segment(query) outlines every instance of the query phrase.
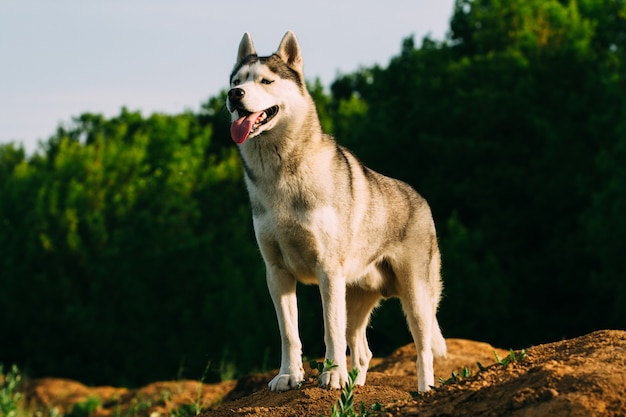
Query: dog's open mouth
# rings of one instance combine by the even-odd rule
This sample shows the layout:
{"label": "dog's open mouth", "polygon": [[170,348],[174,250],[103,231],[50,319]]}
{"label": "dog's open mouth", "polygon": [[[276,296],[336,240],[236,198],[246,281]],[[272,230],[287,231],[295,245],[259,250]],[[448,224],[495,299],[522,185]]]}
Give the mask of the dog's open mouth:
{"label": "dog's open mouth", "polygon": [[237,110],[240,117],[231,124],[231,136],[234,142],[241,144],[252,134],[256,132],[261,126],[269,122],[279,111],[279,106],[274,106],[262,111],[253,113],[240,109]]}

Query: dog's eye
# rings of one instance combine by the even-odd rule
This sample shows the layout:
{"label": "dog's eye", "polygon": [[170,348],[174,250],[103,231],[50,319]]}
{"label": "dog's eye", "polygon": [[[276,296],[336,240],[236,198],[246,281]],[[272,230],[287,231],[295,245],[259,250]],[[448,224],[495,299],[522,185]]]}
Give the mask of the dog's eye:
{"label": "dog's eye", "polygon": [[232,84],[235,86],[239,85],[240,83],[241,82],[237,79],[233,80]]}
{"label": "dog's eye", "polygon": [[263,78],[261,81],[262,84],[268,85],[272,83],[273,83],[273,81]]}

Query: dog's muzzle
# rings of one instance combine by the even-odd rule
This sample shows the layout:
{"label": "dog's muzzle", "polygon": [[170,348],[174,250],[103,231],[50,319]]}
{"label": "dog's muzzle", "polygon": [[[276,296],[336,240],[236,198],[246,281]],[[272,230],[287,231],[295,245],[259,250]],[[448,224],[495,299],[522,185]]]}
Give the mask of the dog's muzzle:
{"label": "dog's muzzle", "polygon": [[242,88],[232,88],[227,94],[227,108],[232,113],[237,110],[237,117],[231,124],[231,136],[234,142],[241,145],[248,137],[259,133],[259,129],[275,117],[279,110],[279,106],[275,105],[263,110],[253,112],[246,108],[242,102],[246,93]]}

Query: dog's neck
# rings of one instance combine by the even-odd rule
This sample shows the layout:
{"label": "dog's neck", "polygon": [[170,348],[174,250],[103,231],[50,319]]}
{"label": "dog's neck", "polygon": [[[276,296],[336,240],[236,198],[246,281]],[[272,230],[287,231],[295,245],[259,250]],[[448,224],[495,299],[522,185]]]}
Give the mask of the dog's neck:
{"label": "dog's neck", "polygon": [[316,111],[312,111],[303,118],[302,122],[289,129],[282,130],[275,128],[258,136],[248,140],[238,147],[244,166],[246,175],[251,182],[262,181],[271,184],[287,174],[292,174],[302,168],[306,161],[310,161],[316,156],[311,154],[311,150],[321,148],[317,145],[329,140],[329,136],[321,133],[319,117]]}

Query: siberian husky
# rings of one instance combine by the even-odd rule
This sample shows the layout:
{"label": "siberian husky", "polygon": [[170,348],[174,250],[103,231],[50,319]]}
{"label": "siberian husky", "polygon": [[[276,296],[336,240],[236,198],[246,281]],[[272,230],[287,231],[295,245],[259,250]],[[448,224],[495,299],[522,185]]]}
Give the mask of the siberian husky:
{"label": "siberian husky", "polygon": [[396,296],[400,298],[417,351],[418,391],[427,391],[434,384],[433,357],[446,355],[446,345],[436,318],[442,287],[440,275],[440,258],[434,222],[427,202],[406,183],[382,175],[366,167],[351,153],[322,131],[317,111],[305,84],[300,46],[293,32],[286,32],[275,54],[259,57],[247,32],[241,40],[227,95],[227,107],[232,116],[231,135],[238,148],[243,164],[252,211],[255,235],[266,266],[267,282],[278,320],[282,350],[280,372],[268,383],[271,391],[283,391],[295,388],[304,380],[298,324],[296,282],[319,285],[323,309],[326,358],[338,365],[321,373],[319,385],[339,389],[348,381],[346,352],[349,346],[351,367],[358,370],[356,384],[364,384],[372,355],[365,335],[371,312],[382,298]]}

